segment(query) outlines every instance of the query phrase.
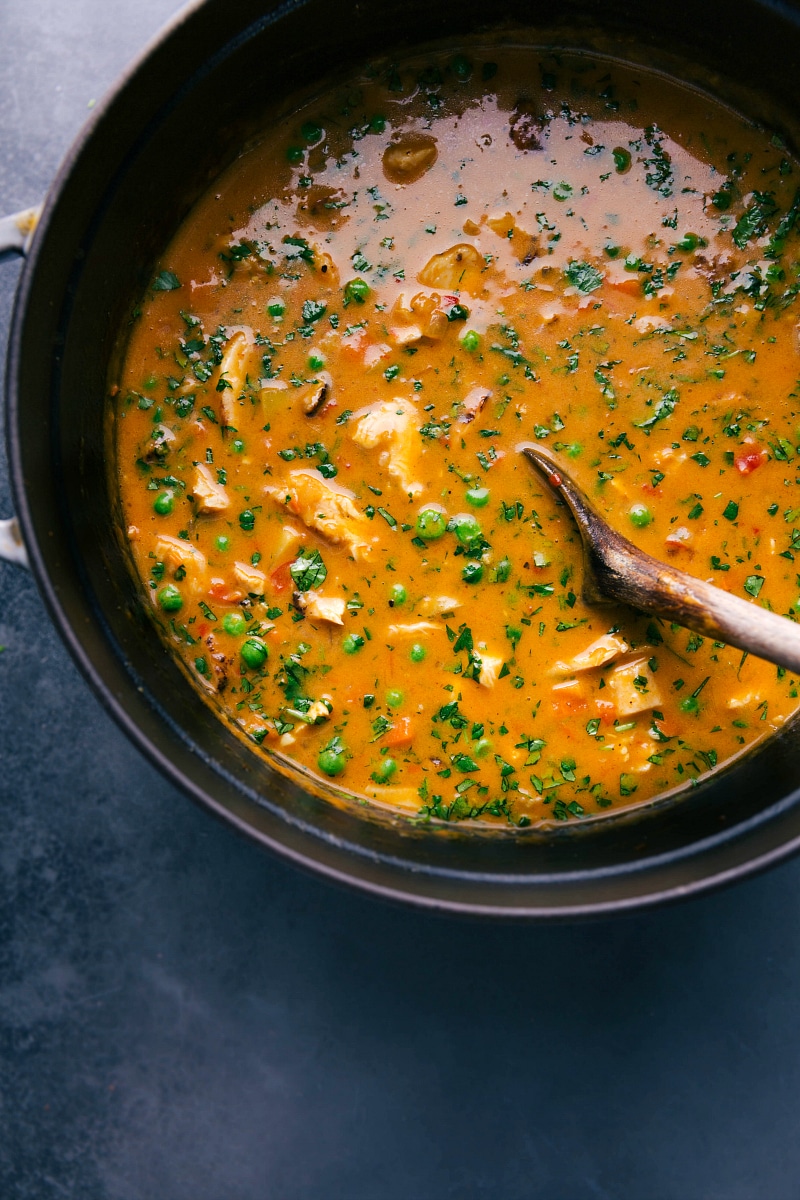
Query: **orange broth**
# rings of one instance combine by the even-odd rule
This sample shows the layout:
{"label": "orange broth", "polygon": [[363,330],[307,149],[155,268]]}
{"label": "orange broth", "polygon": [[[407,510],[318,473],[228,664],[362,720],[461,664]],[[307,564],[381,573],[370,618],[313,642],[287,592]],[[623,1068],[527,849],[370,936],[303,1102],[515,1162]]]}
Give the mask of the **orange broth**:
{"label": "orange broth", "polygon": [[514,449],[521,440],[539,440],[559,455],[612,524],[645,550],[755,603],[797,618],[800,511],[795,474],[798,449],[798,166],[779,141],[710,99],[658,75],[597,59],[495,47],[380,66],[312,101],[246,148],[195,207],[170,244],[134,321],[113,399],[118,475],[128,538],[144,592],[167,642],[212,704],[254,742],[369,800],[426,820],[468,819],[521,826],[597,816],[689,785],[781,726],[798,707],[797,680],[775,666],[632,610],[583,603],[581,545],[570,516]]}

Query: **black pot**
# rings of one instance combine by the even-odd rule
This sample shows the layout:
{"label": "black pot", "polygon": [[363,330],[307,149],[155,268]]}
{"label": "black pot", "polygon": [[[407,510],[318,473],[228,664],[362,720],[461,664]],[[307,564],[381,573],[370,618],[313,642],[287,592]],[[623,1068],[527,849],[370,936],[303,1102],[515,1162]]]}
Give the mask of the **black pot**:
{"label": "black pot", "polygon": [[[119,513],[108,482],[105,400],[118,331],[169,238],[196,197],[252,130],[266,107],[397,47],[445,37],[458,40],[483,27],[488,6],[475,0],[443,0],[434,6],[415,0],[288,0],[207,0],[181,16],[144,55],[101,108],[59,171],[32,243],[17,297],[8,368],[8,440],[16,507],[32,567],[47,604],[71,651],[104,704],[150,759],[200,803],[267,847],[331,877],[383,895],[437,908],[492,915],[550,918],[620,911],[698,892],[784,859],[800,845],[799,744],[791,729],[681,798],[543,837],[534,831],[487,835],[468,829],[416,829],[399,819],[366,816],[361,808],[335,805],[266,765],[196,694],[164,648],[140,601],[116,528]],[[640,0],[632,30],[629,4],[616,0],[578,0],[553,8],[537,0],[507,0],[491,9],[491,21],[538,28],[554,40],[634,56],[632,36],[652,59],[725,96],[791,134],[800,115],[796,92],[800,54],[800,13],[795,6],[764,0],[708,0],[704,4]]]}

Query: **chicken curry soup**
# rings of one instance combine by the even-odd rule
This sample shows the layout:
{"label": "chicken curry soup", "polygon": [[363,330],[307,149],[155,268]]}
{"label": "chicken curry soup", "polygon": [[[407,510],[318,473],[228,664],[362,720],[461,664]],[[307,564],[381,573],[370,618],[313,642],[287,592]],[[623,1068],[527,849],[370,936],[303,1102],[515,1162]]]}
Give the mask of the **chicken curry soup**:
{"label": "chicken curry soup", "polygon": [[800,544],[800,356],[795,338],[800,286],[800,170],[779,139],[667,79],[608,62],[496,48],[379,67],[311,103],[249,147],[199,202],[167,250],[136,315],[113,399],[118,470],[127,534],[145,594],[165,637],[203,693],[253,742],[360,796],[420,818],[529,825],[597,816],[694,783],[782,725],[798,706],[798,680],[735,649],[625,608],[589,607],[581,600],[581,544],[569,513],[514,448],[536,439],[559,455],[608,520],[643,549],[758,605],[796,617]]}

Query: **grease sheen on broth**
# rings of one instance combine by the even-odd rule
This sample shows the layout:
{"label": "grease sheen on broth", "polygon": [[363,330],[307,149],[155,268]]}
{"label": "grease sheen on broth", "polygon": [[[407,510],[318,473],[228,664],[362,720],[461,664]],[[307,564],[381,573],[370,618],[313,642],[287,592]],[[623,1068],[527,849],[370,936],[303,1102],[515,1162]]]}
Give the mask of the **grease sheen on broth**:
{"label": "grease sheen on broth", "polygon": [[168,642],[206,696],[254,742],[356,793],[423,819],[476,820],[519,826],[591,817],[691,784],[780,726],[798,707],[797,681],[784,671],[687,631],[621,608],[591,608],[581,602],[581,545],[569,515],[513,450],[520,440],[540,439],[560,455],[609,521],[649,553],[793,618],[798,608],[800,363],[796,342],[798,168],[779,139],[666,78],[598,59],[496,47],[378,67],[316,99],[249,146],[193,209],[167,250],[134,322],[113,400],[119,481],[129,542],[144,591]]}

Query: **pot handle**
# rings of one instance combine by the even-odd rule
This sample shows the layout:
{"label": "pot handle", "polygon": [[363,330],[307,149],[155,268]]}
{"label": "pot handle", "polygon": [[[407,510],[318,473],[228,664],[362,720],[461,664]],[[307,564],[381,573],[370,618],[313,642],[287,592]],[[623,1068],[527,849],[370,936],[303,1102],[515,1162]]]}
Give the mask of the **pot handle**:
{"label": "pot handle", "polygon": [[[0,258],[12,254],[25,256],[26,254],[41,211],[40,207],[33,207],[0,219]],[[25,567],[29,566],[28,557],[16,518],[0,520],[0,558]]]}

